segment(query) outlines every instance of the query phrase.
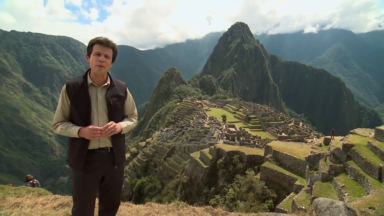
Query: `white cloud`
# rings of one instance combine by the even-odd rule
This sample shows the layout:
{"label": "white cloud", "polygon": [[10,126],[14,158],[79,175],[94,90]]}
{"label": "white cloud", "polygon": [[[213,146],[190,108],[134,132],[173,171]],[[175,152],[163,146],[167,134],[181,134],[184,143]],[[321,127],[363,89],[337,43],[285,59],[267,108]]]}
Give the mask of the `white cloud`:
{"label": "white cloud", "polygon": [[85,10],[82,10],[81,13],[85,18],[93,21],[97,20],[99,16],[99,11],[95,8],[91,8],[89,12]]}
{"label": "white cloud", "polygon": [[[13,0],[3,0],[0,4],[0,28],[6,30],[30,31],[58,35],[66,35],[87,43],[91,37],[103,35],[108,37],[120,44],[125,44],[141,48],[152,48],[170,43],[179,42],[189,38],[201,37],[210,32],[217,31],[224,31],[237,21],[242,21],[248,24],[251,30],[255,33],[267,32],[272,33],[279,33],[299,31],[314,32],[326,28],[345,28],[357,32],[365,32],[384,27],[384,5],[380,5],[380,0],[315,0],[311,1],[303,0],[213,0],[208,1],[202,0],[114,0],[110,6],[101,6],[99,1],[63,0],[48,0],[45,8],[42,0],[17,1]],[[71,11],[65,8],[66,3],[76,6],[80,11]],[[102,21],[97,21],[104,9],[108,12],[108,16]],[[82,19],[92,21],[89,23],[78,23],[80,15]]]}
{"label": "white cloud", "polygon": [[82,3],[82,0],[65,0],[66,5],[67,4],[70,4],[80,7]]}

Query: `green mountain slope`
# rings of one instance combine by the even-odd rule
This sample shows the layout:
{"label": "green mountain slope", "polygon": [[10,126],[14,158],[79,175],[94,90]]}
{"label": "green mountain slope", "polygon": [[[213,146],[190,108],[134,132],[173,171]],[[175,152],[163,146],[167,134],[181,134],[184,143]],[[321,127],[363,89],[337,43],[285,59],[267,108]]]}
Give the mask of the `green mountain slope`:
{"label": "green mountain slope", "polygon": [[69,192],[69,169],[65,167],[66,140],[54,134],[51,128],[51,124],[59,92],[66,79],[84,72],[87,64],[84,60],[85,46],[81,43],[70,38],[31,33],[0,31],[0,73],[3,77],[0,81],[0,102],[1,106],[0,121],[0,182],[4,184],[23,184],[23,178],[29,172],[38,179],[44,187],[56,192]]}
{"label": "green mountain slope", "polygon": [[283,99],[287,106],[296,112],[303,115],[322,132],[328,134],[333,127],[339,135],[346,134],[350,130],[357,127],[374,127],[383,123],[376,112],[358,103],[354,98],[350,90],[345,85],[341,79],[330,74],[326,71],[317,69],[295,62],[284,62],[275,56],[271,56],[273,77],[279,87]]}

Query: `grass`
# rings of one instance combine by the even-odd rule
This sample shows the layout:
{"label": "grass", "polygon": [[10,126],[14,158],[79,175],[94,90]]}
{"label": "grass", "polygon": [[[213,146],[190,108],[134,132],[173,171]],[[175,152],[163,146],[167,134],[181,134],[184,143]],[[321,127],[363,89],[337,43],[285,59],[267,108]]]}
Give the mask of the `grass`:
{"label": "grass", "polygon": [[306,192],[304,191],[306,190],[301,190],[294,199],[297,205],[301,208],[308,209],[310,206],[311,196],[312,195]]}
{"label": "grass", "polygon": [[384,152],[384,142],[379,141],[375,139],[371,139],[373,140],[370,140],[370,142],[382,151]]}
{"label": "grass", "polygon": [[259,131],[249,130],[249,132],[250,134],[260,136],[261,138],[265,138],[273,140],[276,140],[277,138],[273,136],[269,133],[264,131]]}
{"label": "grass", "polygon": [[204,162],[200,160],[200,151],[195,152],[191,153],[191,155],[203,168],[207,168],[208,167]]}
{"label": "grass", "polygon": [[211,161],[212,157],[212,156],[209,152],[209,148],[207,148],[202,150],[201,149],[201,153],[205,154]]}
{"label": "grass", "polygon": [[[66,196],[54,195],[37,192],[40,189],[23,187],[17,188],[13,188],[6,186],[0,186],[0,194],[9,194],[7,192],[18,191],[16,194],[3,196],[0,200],[0,215],[9,216],[29,215],[40,216],[54,215],[69,216],[71,215],[72,201],[72,196]],[[182,202],[176,202],[167,204],[147,203],[143,205],[137,205],[127,202],[122,202],[116,216],[128,216],[132,215],[139,216],[180,216],[184,215],[193,216],[209,216],[213,215],[220,216],[256,216],[261,214],[251,214],[227,212],[220,209],[216,209],[210,206],[206,206],[198,207],[190,206]],[[95,212],[98,212],[98,203],[96,200],[96,205]]]}
{"label": "grass", "polygon": [[334,188],[333,187],[332,183],[328,182],[321,182],[317,181],[313,186],[312,196],[315,197],[323,197],[332,199],[337,200],[339,200],[336,192]]}
{"label": "grass", "polygon": [[352,148],[354,149],[354,150],[358,152],[358,153],[372,164],[376,166],[379,166],[384,163],[383,162],[379,157],[370,150],[367,146],[358,145]]}
{"label": "grass", "polygon": [[365,136],[362,136],[354,134],[349,134],[346,138],[346,143],[348,143],[358,145],[366,145],[368,141],[369,139],[370,141],[370,138]]}
{"label": "grass", "polygon": [[264,149],[256,148],[252,148],[243,146],[239,146],[223,144],[217,144],[216,147],[219,148],[220,148],[227,152],[230,151],[239,151],[243,152],[248,155],[258,155],[263,156],[264,154]]}
{"label": "grass", "polygon": [[296,195],[296,194],[292,192],[292,193],[287,196],[278,206],[278,207],[287,211],[287,212],[291,212],[292,204],[293,200]]}
{"label": "grass", "polygon": [[297,179],[299,184],[305,185],[305,179],[300,176],[296,175],[296,174],[289,171],[281,167],[270,162],[266,162],[261,165],[269,168],[272,169],[273,169],[277,171],[293,177]]}
{"label": "grass", "polygon": [[47,195],[51,195],[52,193],[42,188],[35,188],[23,186],[15,187],[4,185],[0,185],[0,200],[5,198],[6,197],[22,197],[26,195],[32,195],[36,196]]}
{"label": "grass", "polygon": [[295,156],[301,159],[305,160],[305,157],[309,155],[310,153],[311,147],[309,144],[297,142],[288,142],[278,141],[274,141],[268,144],[269,145],[274,149],[278,151],[286,153],[290,155]]}
{"label": "grass", "polygon": [[365,192],[362,186],[357,182],[351,179],[347,174],[343,173],[334,178],[338,181],[338,182],[344,185],[343,190],[344,192],[348,193],[348,201],[351,202],[355,200],[357,200],[364,196],[365,196]]}
{"label": "grass", "polygon": [[342,142],[340,141],[341,137],[335,137],[335,139],[332,139],[331,142],[331,146],[333,146],[335,148],[339,147],[341,150],[342,146]]}
{"label": "grass", "polygon": [[374,130],[373,129],[363,128],[355,128],[357,129],[353,129],[351,132],[351,134],[355,134],[363,136],[368,137],[372,136],[374,134]]}
{"label": "grass", "polygon": [[210,110],[206,112],[208,116],[212,116],[217,118],[218,120],[222,122],[222,115],[226,115],[226,120],[228,123],[233,122],[240,121],[236,118],[235,118],[233,114],[223,109],[219,108],[210,108]]}
{"label": "grass", "polygon": [[[381,188],[376,190],[372,192],[368,195],[360,199],[358,199],[353,202],[352,201],[352,206],[357,209],[360,213],[360,215],[382,215],[384,199],[384,187]],[[381,211],[381,214],[379,214],[379,211]]]}
{"label": "grass", "polygon": [[210,110],[206,112],[208,116],[212,116],[216,118],[220,121],[222,122],[222,115],[226,115],[227,120],[225,120],[229,123],[232,123],[236,125],[237,128],[243,128],[249,133],[252,135],[256,135],[261,137],[263,138],[267,138],[273,140],[277,139],[276,138],[267,132],[263,131],[255,131],[248,128],[247,128],[249,125],[242,122],[231,113],[223,109],[219,108],[210,108]]}
{"label": "grass", "polygon": [[373,191],[374,190],[378,189],[383,188],[384,185],[382,184],[377,180],[373,178],[364,172],[354,161],[351,160],[347,162],[347,164],[358,170],[361,174],[365,176],[370,183],[372,187]]}
{"label": "grass", "polygon": [[225,107],[226,107],[234,112],[238,109],[232,105],[228,104],[226,104]]}
{"label": "grass", "polygon": [[319,168],[320,172],[327,173],[328,171],[328,167],[324,158],[320,160],[319,163]]}

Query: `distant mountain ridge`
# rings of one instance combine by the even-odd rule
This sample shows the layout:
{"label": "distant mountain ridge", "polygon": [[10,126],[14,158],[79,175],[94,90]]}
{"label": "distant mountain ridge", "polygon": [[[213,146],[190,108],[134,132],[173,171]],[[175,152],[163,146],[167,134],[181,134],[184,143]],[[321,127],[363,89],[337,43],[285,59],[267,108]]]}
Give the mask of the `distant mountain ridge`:
{"label": "distant mountain ridge", "polygon": [[299,32],[286,34],[266,35],[255,35],[263,44],[268,51],[272,54],[278,55],[285,60],[296,61],[316,67],[325,69],[332,74],[341,78],[351,90],[355,96],[357,100],[370,107],[374,108],[384,116],[384,87],[382,84],[384,81],[384,72],[383,74],[384,62],[382,60],[384,56],[384,31],[376,31],[365,33],[356,34],[348,30],[336,29],[322,30],[317,33],[307,33]]}
{"label": "distant mountain ridge", "polygon": [[111,70],[116,77],[126,82],[135,98],[135,102],[139,105],[149,101],[150,98],[156,84],[160,78],[163,72],[172,67],[176,67],[187,80],[200,71],[211,52],[221,34],[222,33],[211,33],[200,39],[192,40],[188,40],[182,43],[178,43],[165,46],[166,47],[142,51],[133,47],[122,45],[118,46],[119,53],[118,57]]}

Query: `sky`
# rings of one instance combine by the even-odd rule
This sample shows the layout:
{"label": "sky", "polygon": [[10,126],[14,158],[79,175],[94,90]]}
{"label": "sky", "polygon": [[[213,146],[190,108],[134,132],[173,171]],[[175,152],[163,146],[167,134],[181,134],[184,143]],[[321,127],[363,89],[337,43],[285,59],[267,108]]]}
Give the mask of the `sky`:
{"label": "sky", "polygon": [[0,0],[0,29],[7,31],[11,30],[68,36],[87,44],[90,39],[97,36],[106,36],[120,45],[127,45],[142,49],[150,49],[190,39],[200,38],[209,33],[226,31],[230,26],[239,21],[246,23],[254,34],[265,33],[269,34],[288,33],[300,31],[309,32],[316,32],[320,30],[334,28],[342,28],[358,33],[384,29],[384,0]]}

